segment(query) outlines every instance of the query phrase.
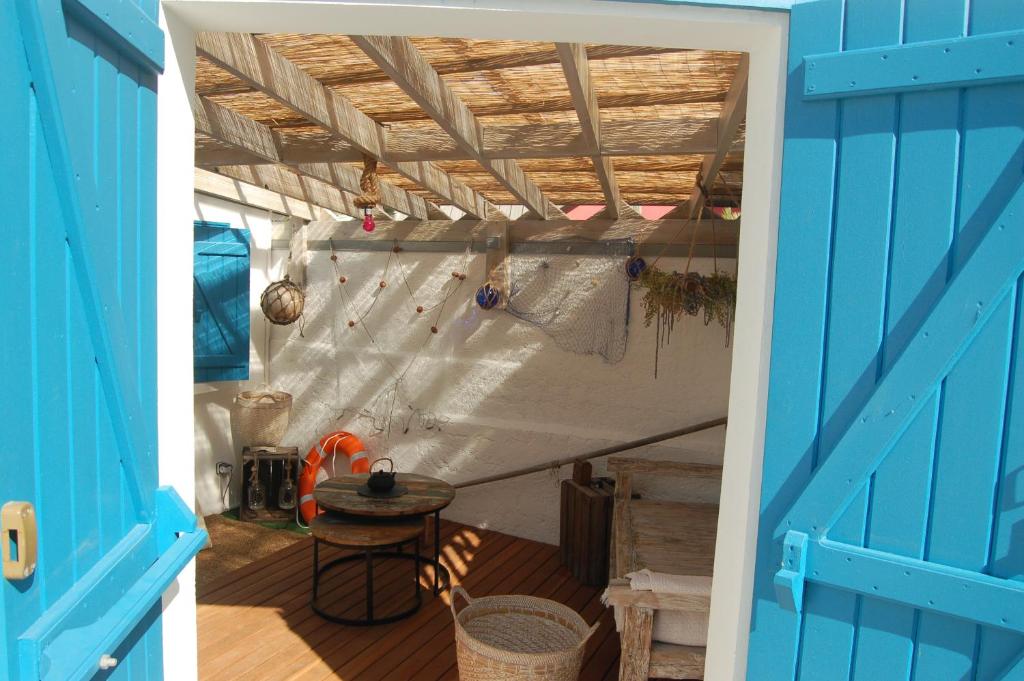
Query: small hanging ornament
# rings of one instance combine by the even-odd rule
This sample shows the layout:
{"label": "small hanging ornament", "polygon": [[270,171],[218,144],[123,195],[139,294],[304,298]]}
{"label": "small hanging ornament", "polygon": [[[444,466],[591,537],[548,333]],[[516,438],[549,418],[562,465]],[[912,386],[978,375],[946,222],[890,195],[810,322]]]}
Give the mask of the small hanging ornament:
{"label": "small hanging ornament", "polygon": [[372,212],[372,208],[364,208],[364,217],[362,227],[365,232],[370,233],[374,231],[376,227],[375,221]]}
{"label": "small hanging ornament", "polygon": [[501,291],[489,283],[486,283],[477,290],[475,298],[478,305],[485,310],[489,310],[493,308],[500,302],[501,296]]}
{"label": "small hanging ornament", "polygon": [[380,200],[379,184],[377,174],[377,160],[371,156],[363,154],[363,170],[359,182],[362,193],[355,198],[354,202],[357,207],[362,208],[364,217],[362,225],[364,231],[368,233],[373,232],[376,227],[372,212]]}
{"label": "small hanging ornament", "polygon": [[281,280],[270,284],[261,295],[260,302],[263,313],[270,322],[277,325],[290,325],[299,319],[303,313],[305,298],[303,291],[286,276]]}
{"label": "small hanging ornament", "polygon": [[627,260],[625,268],[627,276],[630,281],[637,281],[647,267],[646,261],[641,256],[632,256]]}
{"label": "small hanging ornament", "polygon": [[711,208],[712,214],[716,217],[728,221],[733,221],[738,220],[741,216],[741,210],[739,206],[715,206]]}

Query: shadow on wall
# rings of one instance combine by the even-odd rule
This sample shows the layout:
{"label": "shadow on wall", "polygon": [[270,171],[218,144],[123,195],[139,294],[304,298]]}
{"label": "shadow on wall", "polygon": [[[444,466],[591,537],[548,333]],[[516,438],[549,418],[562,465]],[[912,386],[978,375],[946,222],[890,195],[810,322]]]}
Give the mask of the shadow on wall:
{"label": "shadow on wall", "polygon": [[[327,251],[309,253],[306,317],[302,336],[296,326],[272,329],[269,359],[274,386],[294,396],[292,423],[285,441],[304,451],[321,435],[334,429],[355,432],[368,446],[372,458],[391,456],[400,470],[441,477],[454,483],[539,463],[671,429],[726,413],[731,355],[720,326],[705,327],[700,318],[687,318],[677,326],[670,346],[662,349],[660,379],[653,379],[655,329],[643,327],[641,303],[634,291],[626,356],[619,364],[563,351],[539,329],[500,311],[482,311],[473,301],[474,290],[484,278],[484,257],[475,255],[403,254],[399,264],[386,253],[339,253],[339,269],[347,279],[342,297]],[[558,474],[544,473],[463,491],[447,513],[453,519],[551,543],[558,541]],[[724,428],[678,441],[679,446],[646,448],[635,455],[720,463],[724,439]],[[435,335],[430,330],[434,316],[415,312],[417,304],[429,309],[452,282],[452,271],[466,271],[467,278],[445,306]],[[717,486],[640,490],[668,497],[674,492],[705,501],[717,500]],[[364,316],[365,326],[348,327],[348,321]],[[710,271],[711,261],[700,261],[696,270]],[[208,426],[230,431],[219,419]],[[603,473],[603,462],[598,461],[594,473]]]}

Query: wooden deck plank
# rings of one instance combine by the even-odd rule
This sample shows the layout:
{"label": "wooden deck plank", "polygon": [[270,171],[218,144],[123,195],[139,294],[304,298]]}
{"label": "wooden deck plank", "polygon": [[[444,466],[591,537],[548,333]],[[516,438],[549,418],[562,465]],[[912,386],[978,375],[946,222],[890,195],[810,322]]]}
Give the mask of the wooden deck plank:
{"label": "wooden deck plank", "polygon": [[[394,624],[369,627],[348,627],[323,621],[309,610],[312,565],[310,542],[303,541],[236,571],[211,584],[199,597],[200,680],[297,681],[381,681],[388,678],[415,681],[457,681],[454,634],[447,593],[436,599],[426,590],[422,609],[412,617]],[[580,585],[560,563],[556,547],[442,520],[442,559],[451,571],[453,584],[462,584],[472,596],[511,593],[531,594],[563,602],[580,612],[588,622],[601,621],[601,628],[590,641],[580,679],[590,681],[615,678],[618,662],[618,641],[610,611],[600,604],[600,589]],[[362,614],[363,565],[357,561],[326,577],[321,584],[322,603],[350,614]],[[411,598],[410,565],[388,560],[375,573],[376,610],[401,606],[400,599]],[[323,547],[321,560],[343,554],[336,550]],[[432,575],[428,567],[420,573],[424,587]]]}

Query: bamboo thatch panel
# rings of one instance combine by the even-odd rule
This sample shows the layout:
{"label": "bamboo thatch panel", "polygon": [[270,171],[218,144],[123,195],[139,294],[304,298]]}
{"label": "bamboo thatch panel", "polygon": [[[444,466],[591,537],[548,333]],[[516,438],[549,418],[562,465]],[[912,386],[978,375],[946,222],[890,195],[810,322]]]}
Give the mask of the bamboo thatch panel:
{"label": "bamboo thatch panel", "polygon": [[[437,38],[411,38],[413,44],[486,128],[498,128],[488,137],[498,150],[525,149],[516,162],[529,179],[555,204],[602,204],[606,202],[591,159],[576,141],[582,131],[555,46],[551,43]],[[738,53],[643,47],[587,45],[589,67],[600,110],[601,124],[620,137],[603,148],[609,153],[657,154],[665,135],[654,135],[654,127],[628,125],[640,121],[666,121],[673,140],[697,140],[702,127],[715,147],[714,124],[735,75],[740,57]],[[520,203],[492,173],[473,160],[436,160],[468,157],[451,153],[455,143],[347,36],[336,35],[263,34],[258,39],[329,88],[351,101],[354,106],[390,131],[397,160],[418,159],[431,148],[434,166],[479,192],[494,205]],[[196,65],[196,91],[217,103],[276,130],[284,144],[295,144],[304,159],[309,152],[350,162],[359,156],[354,147],[200,57]],[[612,156],[612,165],[623,200],[633,204],[677,204],[688,200],[707,150],[707,142],[677,145],[668,153],[678,154],[689,148],[689,155]],[[742,148],[745,126],[740,127],[735,154],[728,156],[711,188],[715,199],[737,198],[742,186]],[[441,205],[446,201],[383,164],[379,168],[382,180]],[[231,158],[232,148],[200,134],[195,147],[215,164]],[[323,188],[302,182],[282,169],[261,169],[288,191],[320,192]],[[531,158],[530,153],[558,158]],[[245,159],[225,162],[251,163]]]}

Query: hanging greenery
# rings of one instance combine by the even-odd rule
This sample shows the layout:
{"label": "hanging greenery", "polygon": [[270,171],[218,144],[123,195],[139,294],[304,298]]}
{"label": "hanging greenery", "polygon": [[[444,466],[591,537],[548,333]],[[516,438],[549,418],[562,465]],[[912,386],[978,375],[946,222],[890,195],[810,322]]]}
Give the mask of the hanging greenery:
{"label": "hanging greenery", "polygon": [[730,334],[734,316],[736,297],[736,281],[731,275],[718,271],[706,276],[695,273],[666,272],[650,265],[641,274],[637,282],[645,289],[643,303],[645,308],[644,323],[649,326],[657,319],[671,318],[674,322],[684,315],[696,316],[703,308],[706,325],[715,320]]}
{"label": "hanging greenery", "polygon": [[727,345],[732,334],[737,294],[737,286],[736,279],[732,276],[723,272],[717,271],[704,278],[705,298],[703,305],[705,314],[705,325],[710,324],[712,320],[716,321],[725,329]]}

